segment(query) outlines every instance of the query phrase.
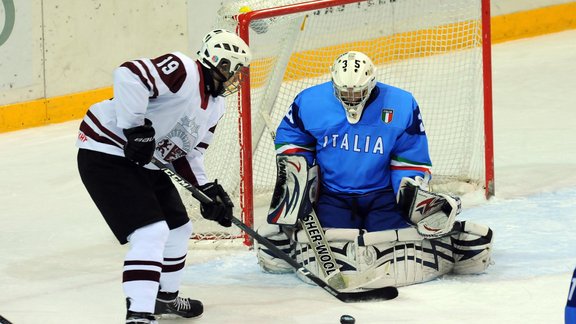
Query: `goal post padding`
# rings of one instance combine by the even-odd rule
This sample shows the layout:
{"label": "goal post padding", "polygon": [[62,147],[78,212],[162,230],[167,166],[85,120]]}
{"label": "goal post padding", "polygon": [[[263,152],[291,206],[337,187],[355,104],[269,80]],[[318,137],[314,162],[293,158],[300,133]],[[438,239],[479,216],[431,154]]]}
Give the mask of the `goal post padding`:
{"label": "goal post padding", "polygon": [[[276,178],[275,151],[270,131],[275,130],[297,93],[306,88],[330,80],[329,67],[338,55],[349,50],[361,51],[370,56],[377,67],[378,80],[412,92],[419,104],[428,136],[433,166],[432,190],[459,194],[472,190],[484,190],[487,185],[486,174],[492,173],[488,181],[493,181],[492,156],[486,157],[492,143],[485,144],[487,135],[485,122],[491,123],[491,107],[487,107],[483,93],[491,89],[491,81],[486,79],[485,69],[490,69],[482,42],[489,39],[489,29],[483,27],[483,17],[490,12],[484,8],[488,0],[375,0],[371,1],[327,0],[298,3],[289,0],[277,1],[247,0],[230,2],[220,10],[216,26],[234,30],[249,43],[254,55],[248,78],[243,79],[243,87],[238,97],[229,98],[227,111],[217,128],[214,142],[207,151],[205,162],[209,177],[218,179],[235,200],[236,210],[242,213],[242,220],[249,224],[262,222],[260,217],[253,218],[255,205],[265,209],[270,201]],[[195,235],[199,235],[205,223],[199,220],[195,226]],[[240,13],[241,6],[249,6],[253,11]]]}

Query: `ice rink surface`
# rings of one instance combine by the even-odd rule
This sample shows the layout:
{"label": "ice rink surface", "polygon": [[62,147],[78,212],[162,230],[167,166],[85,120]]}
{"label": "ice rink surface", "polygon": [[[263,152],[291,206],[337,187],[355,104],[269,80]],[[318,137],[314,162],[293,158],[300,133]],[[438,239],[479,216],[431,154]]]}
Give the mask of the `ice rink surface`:
{"label": "ice rink surface", "polygon": [[[306,285],[292,275],[268,275],[260,272],[253,252],[244,250],[193,250],[189,252],[182,294],[202,300],[205,305],[205,314],[200,319],[172,321],[178,323],[337,323],[342,314],[352,314],[358,324],[379,323],[524,323],[563,323],[563,313],[572,271],[576,265],[576,127],[576,30],[500,44],[493,47],[496,197],[486,202],[477,195],[464,196],[464,212],[458,217],[490,225],[495,232],[494,263],[485,274],[476,276],[446,276],[441,279],[400,289],[400,296],[393,301],[346,304],[340,302],[318,287]],[[121,284],[122,261],[126,248],[118,245],[81,184],[76,168],[74,145],[79,121],[1,134],[0,135],[0,314],[16,324],[53,323],[123,323],[125,308]]]}

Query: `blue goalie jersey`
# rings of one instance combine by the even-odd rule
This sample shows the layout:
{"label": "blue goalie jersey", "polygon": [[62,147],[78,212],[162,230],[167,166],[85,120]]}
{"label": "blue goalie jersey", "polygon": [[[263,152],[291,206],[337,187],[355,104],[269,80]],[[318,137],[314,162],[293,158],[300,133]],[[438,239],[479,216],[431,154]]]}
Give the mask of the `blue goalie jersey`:
{"label": "blue goalie jersey", "polygon": [[322,183],[325,188],[333,192],[361,194],[392,187],[396,193],[402,177],[424,176],[425,172],[430,174],[431,162],[428,149],[428,144],[418,104],[409,92],[378,82],[357,124],[351,124],[347,121],[345,111],[339,100],[335,97],[332,82],[327,82],[302,91],[296,98],[278,128],[275,142],[277,154],[300,154],[306,156],[309,163],[316,162],[320,166]]}

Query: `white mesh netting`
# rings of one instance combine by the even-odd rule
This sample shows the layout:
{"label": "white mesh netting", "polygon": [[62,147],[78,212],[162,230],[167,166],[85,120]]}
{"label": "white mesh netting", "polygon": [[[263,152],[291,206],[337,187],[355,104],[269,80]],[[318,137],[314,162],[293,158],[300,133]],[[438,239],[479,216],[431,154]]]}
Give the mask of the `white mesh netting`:
{"label": "white mesh netting", "polygon": [[[254,57],[250,70],[250,86],[251,100],[253,188],[256,206],[266,206],[270,201],[276,177],[275,152],[267,124],[275,129],[298,92],[310,86],[329,80],[329,67],[338,55],[349,50],[361,51],[369,55],[377,66],[378,81],[408,90],[413,93],[420,106],[429,139],[433,168],[433,188],[441,188],[445,191],[458,192],[481,188],[484,184],[484,151],[483,96],[481,33],[481,0],[373,0],[291,14],[252,22],[250,33],[250,44]],[[227,113],[218,126],[214,142],[208,150],[205,162],[209,177],[218,179],[234,199],[236,206],[240,206],[239,118],[238,98],[229,98]],[[236,30],[236,22],[232,17],[239,13],[241,7],[248,6],[253,10],[295,3],[300,1],[230,1],[220,9],[216,27]],[[241,234],[236,229],[226,230],[214,223],[199,219],[195,224],[195,234],[217,239]],[[190,199],[191,216],[198,215],[197,204]],[[264,215],[257,213],[256,223],[261,222]],[[236,215],[247,215],[238,208]]]}

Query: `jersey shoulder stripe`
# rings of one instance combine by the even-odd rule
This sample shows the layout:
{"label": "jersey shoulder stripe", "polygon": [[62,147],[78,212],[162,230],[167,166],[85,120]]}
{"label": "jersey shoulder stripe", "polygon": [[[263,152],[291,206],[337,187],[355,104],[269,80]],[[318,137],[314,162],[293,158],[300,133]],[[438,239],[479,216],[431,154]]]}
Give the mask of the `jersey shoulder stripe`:
{"label": "jersey shoulder stripe", "polygon": [[134,61],[130,61],[122,64],[120,67],[124,67],[126,68],[136,76],[140,79],[141,83],[145,86],[148,91],[152,92],[152,86],[148,78],[145,77],[143,72],[140,70],[139,66],[136,65]]}
{"label": "jersey shoulder stripe", "polygon": [[392,170],[409,170],[420,171],[424,172],[431,173],[431,164],[422,162],[412,161],[396,156],[392,156],[390,164]]}
{"label": "jersey shoulder stripe", "polygon": [[315,148],[310,146],[302,146],[293,144],[281,143],[280,144],[276,144],[276,154],[295,154],[300,153],[311,152],[315,151]]}

